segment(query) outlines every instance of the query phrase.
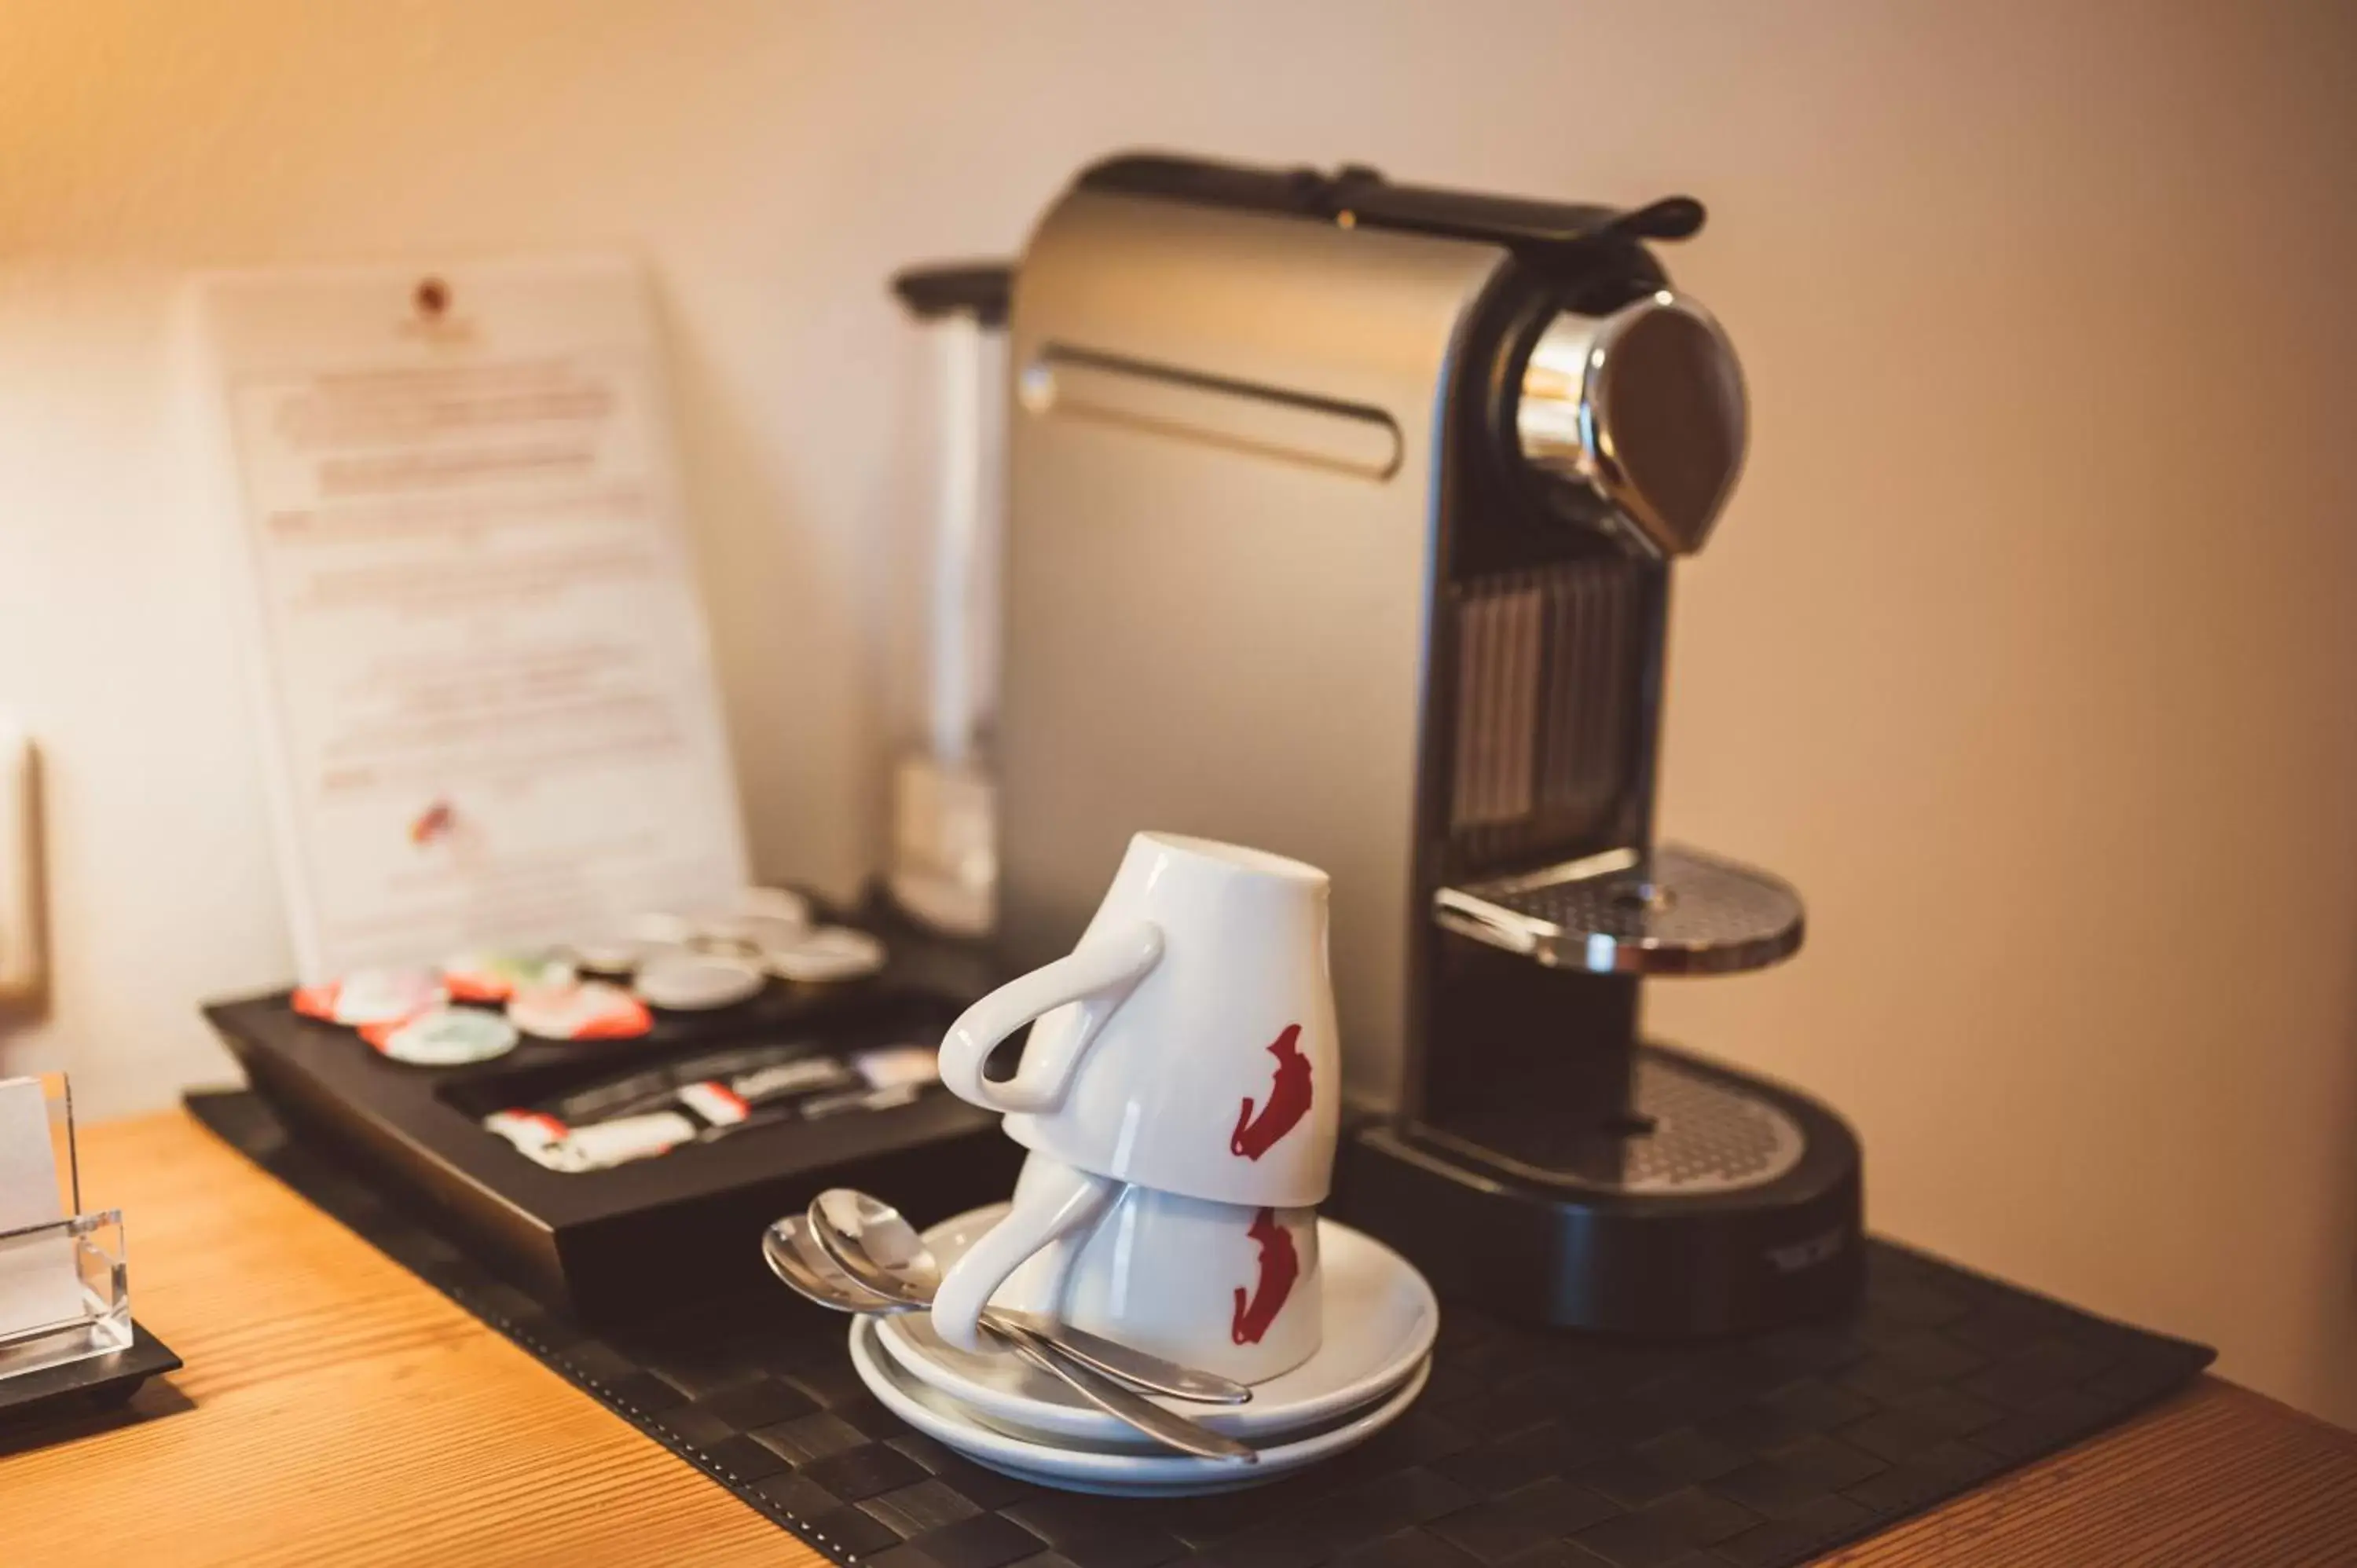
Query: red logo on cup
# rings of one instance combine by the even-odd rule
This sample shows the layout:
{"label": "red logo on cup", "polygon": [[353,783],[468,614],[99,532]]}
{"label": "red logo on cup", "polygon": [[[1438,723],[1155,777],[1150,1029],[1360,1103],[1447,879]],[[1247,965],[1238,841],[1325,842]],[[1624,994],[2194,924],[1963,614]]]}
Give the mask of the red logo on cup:
{"label": "red logo on cup", "polygon": [[1251,1097],[1243,1097],[1231,1143],[1232,1154],[1256,1161],[1285,1136],[1308,1114],[1312,1103],[1311,1066],[1298,1049],[1299,1025],[1287,1026],[1267,1050],[1277,1059],[1271,1092],[1256,1121],[1254,1116],[1254,1101]]}
{"label": "red logo on cup", "polygon": [[1299,1259],[1291,1237],[1277,1224],[1274,1208],[1261,1208],[1247,1233],[1259,1246],[1257,1284],[1249,1296],[1243,1287],[1235,1287],[1231,1338],[1238,1345],[1257,1344],[1281,1311],[1299,1273]]}

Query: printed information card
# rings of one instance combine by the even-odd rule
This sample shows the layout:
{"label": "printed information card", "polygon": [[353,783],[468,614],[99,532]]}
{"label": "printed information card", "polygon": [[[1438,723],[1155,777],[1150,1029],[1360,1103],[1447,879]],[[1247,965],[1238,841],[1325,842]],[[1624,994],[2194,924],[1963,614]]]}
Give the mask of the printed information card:
{"label": "printed information card", "polygon": [[[0,1235],[67,1219],[49,1128],[49,1113],[42,1081],[32,1077],[0,1080]],[[70,1239],[60,1236],[0,1246],[0,1341],[72,1320],[81,1312],[81,1297]]]}
{"label": "printed information card", "polygon": [[192,360],[231,520],[298,968],[308,983],[371,965],[436,962],[471,946],[608,936],[637,911],[723,908],[747,878],[741,824],[679,496],[658,338],[641,271],[628,260],[597,260],[249,274],[201,278],[189,293]]}

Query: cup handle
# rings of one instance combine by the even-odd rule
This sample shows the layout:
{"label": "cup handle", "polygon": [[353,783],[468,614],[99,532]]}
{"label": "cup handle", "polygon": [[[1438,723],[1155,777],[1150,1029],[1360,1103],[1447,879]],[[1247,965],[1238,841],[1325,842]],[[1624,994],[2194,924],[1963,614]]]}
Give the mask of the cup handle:
{"label": "cup handle", "polygon": [[1071,1232],[1093,1223],[1103,1214],[1122,1184],[1076,1170],[1062,1170],[1059,1187],[1034,1202],[1017,1204],[943,1274],[930,1312],[935,1332],[944,1342],[971,1352],[986,1348],[979,1321],[993,1294],[1027,1259]]}
{"label": "cup handle", "polygon": [[[1104,1023],[1163,955],[1160,929],[1147,921],[1088,940],[1073,952],[1011,982],[973,1004],[951,1026],[939,1049],[939,1069],[942,1083],[961,1098],[986,1109],[1005,1112],[1052,1112],[1060,1106],[1075,1069]],[[991,1082],[983,1078],[983,1067],[992,1050],[1018,1028],[1058,1007],[1078,1002],[1084,1007],[1079,1026],[1048,1046],[1032,1041],[1017,1073],[1006,1081]]]}

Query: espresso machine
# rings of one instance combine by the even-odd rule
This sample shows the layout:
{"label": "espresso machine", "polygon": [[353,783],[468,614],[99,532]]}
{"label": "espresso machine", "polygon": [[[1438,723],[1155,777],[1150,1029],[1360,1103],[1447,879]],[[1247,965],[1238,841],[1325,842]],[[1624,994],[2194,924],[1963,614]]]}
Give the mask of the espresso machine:
{"label": "espresso machine", "polygon": [[1394,185],[1367,168],[1270,170],[1163,156],[1122,156],[1083,171],[1039,222],[1017,272],[1010,332],[1009,521],[999,743],[1002,942],[1011,962],[1042,963],[1075,940],[1134,828],[1151,827],[1239,841],[1314,862],[1333,875],[1332,964],[1357,1129],[1340,1155],[1335,1211],[1410,1255],[1439,1284],[1528,1320],[1617,1333],[1681,1337],[1749,1330],[1837,1308],[1862,1275],[1860,1150],[1837,1115],[1794,1090],[1641,1039],[1639,1000],[1644,980],[1747,972],[1792,956],[1804,931],[1800,898],[1767,872],[1656,841],[1652,823],[1672,564],[1706,543],[1741,467],[1747,411],[1737,360],[1714,317],[1672,286],[1654,249],[1700,231],[1701,205],[1681,197],[1620,210]]}

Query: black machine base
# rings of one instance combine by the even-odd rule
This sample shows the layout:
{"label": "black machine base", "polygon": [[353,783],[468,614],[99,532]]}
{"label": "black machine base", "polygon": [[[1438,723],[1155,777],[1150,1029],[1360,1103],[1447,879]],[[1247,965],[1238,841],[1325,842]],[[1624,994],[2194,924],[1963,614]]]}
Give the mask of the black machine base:
{"label": "black machine base", "polygon": [[[1640,1047],[1638,1056],[1716,1083],[1774,1108],[1801,1130],[1799,1159],[1773,1179],[1728,1190],[1668,1194],[1626,1192],[1516,1173],[1514,1161],[1482,1157],[1498,1138],[1473,1141],[1437,1131],[1375,1122],[1343,1140],[1330,1211],[1396,1248],[1424,1270],[1442,1293],[1469,1294],[1504,1316],[1548,1326],[1658,1338],[1688,1338],[1758,1331],[1835,1311],[1853,1300],[1864,1278],[1861,1150],[1855,1135],[1835,1112],[1798,1093],[1660,1047]],[[1565,1116],[1560,1105],[1539,1105],[1520,1112],[1522,1142],[1544,1142],[1545,1121]]]}

